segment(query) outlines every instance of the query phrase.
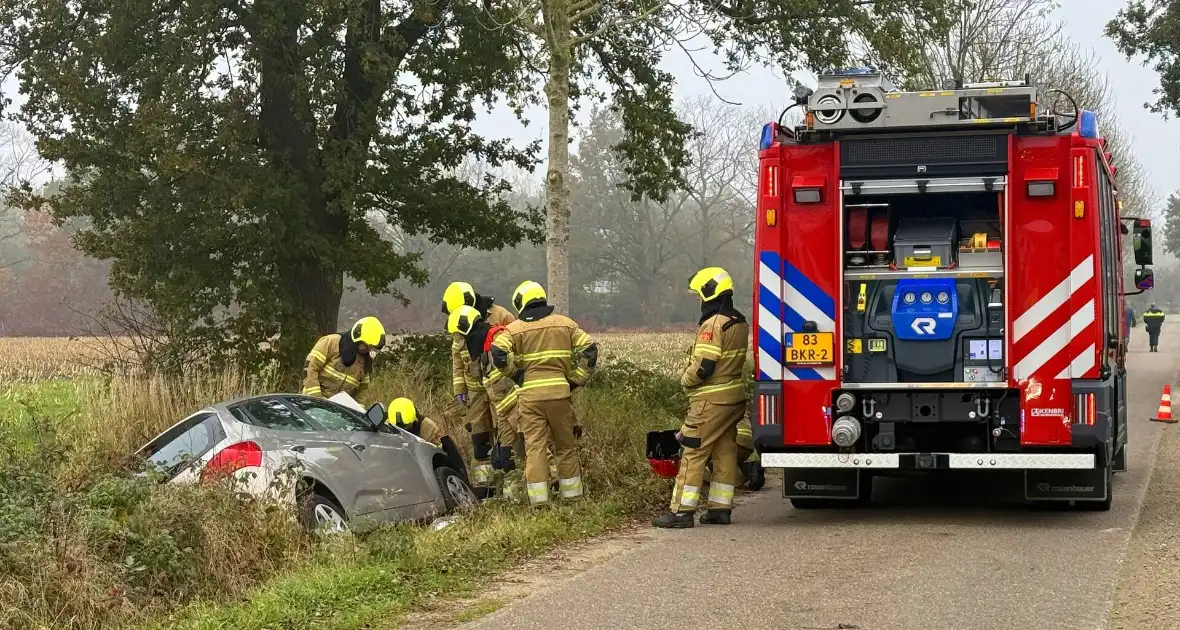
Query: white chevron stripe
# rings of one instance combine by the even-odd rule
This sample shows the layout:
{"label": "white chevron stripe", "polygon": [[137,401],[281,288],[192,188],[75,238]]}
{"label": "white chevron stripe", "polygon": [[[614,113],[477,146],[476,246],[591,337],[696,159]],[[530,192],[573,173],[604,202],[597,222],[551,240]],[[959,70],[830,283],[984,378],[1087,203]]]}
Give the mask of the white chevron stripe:
{"label": "white chevron stripe", "polygon": [[1070,340],[1078,334],[1095,319],[1095,300],[1092,299],[1071,316],[1070,320],[1063,325],[1017,363],[1013,371],[1015,380],[1024,380],[1029,378],[1069,344]]}
{"label": "white chevron stripe", "polygon": [[813,304],[790,284],[786,284],[786,291],[785,302],[788,306],[802,317],[804,321],[814,321],[820,331],[834,331],[835,327],[834,321]]}
{"label": "white chevron stripe", "polygon": [[784,376],[783,366],[779,363],[778,359],[773,356],[765,348],[758,348],[759,369],[767,375],[771,380],[781,380]]}
{"label": "white chevron stripe", "polygon": [[818,367],[812,368],[825,380],[835,380],[835,368],[831,366],[826,367]]}
{"label": "white chevron stripe", "polygon": [[1068,301],[1069,297],[1093,276],[1093,255],[1091,255],[1071,271],[1070,275],[1050,291],[1014,321],[1013,326],[1013,343],[1017,342],[1032,330],[1045,319]]}
{"label": "white chevron stripe", "polygon": [[781,301],[782,297],[782,286],[783,282],[781,278],[777,273],[764,263],[759,262],[759,283],[764,287],[771,291],[775,297]]}
{"label": "white chevron stripe", "polygon": [[1087,372],[1096,365],[1096,359],[1095,354],[1096,348],[1096,344],[1092,344],[1074,358],[1070,365],[1057,375],[1057,380],[1063,380],[1071,378],[1083,378]]}

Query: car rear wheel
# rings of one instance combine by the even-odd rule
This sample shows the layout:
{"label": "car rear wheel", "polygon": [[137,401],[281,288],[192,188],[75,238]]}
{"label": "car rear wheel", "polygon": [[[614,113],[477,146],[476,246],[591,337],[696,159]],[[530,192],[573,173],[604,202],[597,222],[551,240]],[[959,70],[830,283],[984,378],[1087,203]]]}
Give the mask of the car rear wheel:
{"label": "car rear wheel", "polygon": [[478,501],[477,496],[461,475],[450,467],[443,466],[435,469],[436,479],[448,513],[455,511],[456,509],[465,508],[475,505]]}
{"label": "car rear wheel", "polygon": [[319,494],[311,494],[303,500],[300,511],[300,522],[309,530],[320,533],[340,533],[348,530],[348,525],[342,509],[331,500]]}

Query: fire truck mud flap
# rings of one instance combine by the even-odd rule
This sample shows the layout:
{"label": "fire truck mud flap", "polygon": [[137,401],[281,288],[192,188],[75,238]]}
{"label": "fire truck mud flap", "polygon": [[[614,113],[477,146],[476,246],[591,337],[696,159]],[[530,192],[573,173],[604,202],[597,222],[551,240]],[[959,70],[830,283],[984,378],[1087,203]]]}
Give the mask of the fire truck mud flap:
{"label": "fire truck mud flap", "polygon": [[783,496],[790,499],[856,499],[860,497],[861,484],[865,476],[863,471],[853,468],[786,468],[782,470],[784,475]]}
{"label": "fire truck mud flap", "polygon": [[1089,470],[1025,470],[1025,499],[1029,501],[1103,501],[1109,498],[1111,490],[1112,470],[1111,466],[1102,466]]}

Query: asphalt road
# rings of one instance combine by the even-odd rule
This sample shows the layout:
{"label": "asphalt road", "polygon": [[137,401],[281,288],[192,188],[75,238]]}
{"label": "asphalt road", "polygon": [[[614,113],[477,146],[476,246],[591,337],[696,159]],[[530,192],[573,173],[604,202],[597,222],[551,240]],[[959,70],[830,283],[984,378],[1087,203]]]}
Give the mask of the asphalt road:
{"label": "asphalt road", "polygon": [[918,480],[886,480],[874,493],[879,505],[867,510],[796,511],[782,498],[778,487],[768,487],[737,507],[732,526],[644,532],[641,541],[598,565],[555,582],[469,625],[479,629],[718,628],[731,627],[794,630],[986,630],[1032,628],[1039,630],[1105,628],[1115,581],[1144,498],[1162,425],[1146,420],[1155,414],[1162,386],[1176,376],[1180,331],[1171,326],[1161,341],[1161,353],[1147,354],[1143,329],[1134,332],[1130,362],[1130,471],[1115,476],[1115,506],[1106,513],[1037,510],[1005,503],[1000,492],[980,492],[977,484],[931,484]]}

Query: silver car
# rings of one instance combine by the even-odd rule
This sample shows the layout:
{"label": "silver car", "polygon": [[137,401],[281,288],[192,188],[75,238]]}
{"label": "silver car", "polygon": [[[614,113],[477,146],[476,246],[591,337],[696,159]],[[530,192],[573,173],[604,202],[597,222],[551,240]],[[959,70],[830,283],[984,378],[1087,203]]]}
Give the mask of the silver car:
{"label": "silver car", "polygon": [[137,455],[151,462],[172,483],[195,483],[230,477],[237,486],[250,494],[295,505],[300,521],[309,528],[334,530],[406,520],[426,520],[478,502],[466,478],[466,470],[459,470],[440,448],[386,422],[385,406],[376,403],[364,414],[327,400],[294,394],[269,394],[214,404],[188,416],[139,449]]}

